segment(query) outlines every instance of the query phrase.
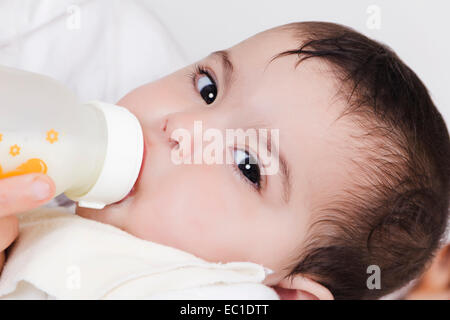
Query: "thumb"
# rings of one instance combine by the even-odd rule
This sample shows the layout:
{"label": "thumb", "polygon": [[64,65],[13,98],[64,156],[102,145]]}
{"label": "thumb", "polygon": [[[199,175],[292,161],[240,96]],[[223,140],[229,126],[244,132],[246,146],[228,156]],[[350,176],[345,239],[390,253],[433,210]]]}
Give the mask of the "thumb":
{"label": "thumb", "polygon": [[55,186],[51,178],[44,174],[39,174],[29,174],[2,179],[0,179],[0,217],[2,217],[19,213],[38,207],[51,199],[55,192]]}

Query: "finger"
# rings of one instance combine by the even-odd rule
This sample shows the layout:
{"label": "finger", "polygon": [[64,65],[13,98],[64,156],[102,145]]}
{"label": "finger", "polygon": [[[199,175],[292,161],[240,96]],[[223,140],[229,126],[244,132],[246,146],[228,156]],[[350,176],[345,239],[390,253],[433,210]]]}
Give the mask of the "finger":
{"label": "finger", "polygon": [[11,243],[15,240],[18,234],[19,228],[18,230],[19,223],[18,225],[18,220],[16,216],[6,216],[8,217],[4,217],[0,218],[0,252],[4,250],[9,247]]}
{"label": "finger", "polygon": [[38,207],[51,199],[55,192],[55,186],[51,178],[44,174],[29,174],[0,180],[0,217],[2,217],[19,213]]}

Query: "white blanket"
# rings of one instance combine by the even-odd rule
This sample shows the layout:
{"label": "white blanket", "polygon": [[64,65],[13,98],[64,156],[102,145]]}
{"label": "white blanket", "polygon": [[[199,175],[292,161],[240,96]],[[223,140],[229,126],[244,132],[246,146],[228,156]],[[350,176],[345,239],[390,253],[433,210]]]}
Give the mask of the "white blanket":
{"label": "white blanket", "polygon": [[114,103],[131,90],[146,83],[157,79],[186,65],[187,61],[169,31],[146,4],[138,0],[1,0],[0,5],[0,64],[47,75],[62,82],[77,94],[81,102],[96,100]]}
{"label": "white blanket", "polygon": [[5,299],[279,299],[273,289],[261,283],[269,271],[261,266],[250,262],[210,263],[181,250],[139,239],[115,227],[77,216],[62,208],[38,208],[20,216],[20,236],[8,252],[8,258],[0,279],[0,298]]}

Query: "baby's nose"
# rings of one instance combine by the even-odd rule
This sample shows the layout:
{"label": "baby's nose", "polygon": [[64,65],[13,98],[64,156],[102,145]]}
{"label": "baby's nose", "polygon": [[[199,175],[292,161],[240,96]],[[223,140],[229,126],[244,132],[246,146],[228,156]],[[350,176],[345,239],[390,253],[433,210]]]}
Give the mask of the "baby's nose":
{"label": "baby's nose", "polygon": [[166,142],[168,143],[172,149],[176,148],[183,152],[183,158],[195,156],[197,152],[201,155],[202,149],[201,142],[203,138],[204,120],[198,113],[189,113],[181,112],[179,113],[175,113],[168,116],[162,122],[160,127],[164,134]]}
{"label": "baby's nose", "polygon": [[198,113],[193,113],[180,112],[171,114],[165,118],[165,123],[163,123],[163,130],[170,136],[175,130],[180,129],[190,132],[192,136],[194,133],[195,126],[199,127],[198,126],[200,122],[203,122],[203,120]]}
{"label": "baby's nose", "polygon": [[182,114],[172,114],[164,119],[161,128],[165,137],[165,141],[169,144],[170,149],[178,149],[181,145],[185,153],[187,152],[190,153],[183,156],[191,156],[193,147],[192,142],[194,138],[194,132],[193,125],[190,121],[194,122],[193,118]]}

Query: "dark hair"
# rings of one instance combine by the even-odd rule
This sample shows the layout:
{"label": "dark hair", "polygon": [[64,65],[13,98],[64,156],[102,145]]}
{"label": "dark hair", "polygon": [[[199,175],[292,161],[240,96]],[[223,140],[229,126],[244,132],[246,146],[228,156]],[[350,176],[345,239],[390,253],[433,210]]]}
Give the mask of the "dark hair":
{"label": "dark hair", "polygon": [[[322,22],[303,22],[284,25],[279,28],[293,32],[294,38],[301,43],[300,48],[283,52],[275,56],[272,60],[287,55],[296,54],[300,57],[297,65],[310,58],[318,58],[330,65],[342,86],[338,95],[346,99],[346,107],[342,115],[363,130],[355,142],[363,158],[352,162],[361,169],[353,187],[343,190],[334,203],[329,203],[318,211],[308,233],[308,239],[295,263],[288,268],[290,277],[297,274],[307,275],[328,288],[336,299],[373,299],[378,298],[404,285],[419,275],[425,268],[439,246],[447,224],[449,209],[450,141],[444,120],[433,103],[426,88],[415,73],[388,47],[342,25]],[[371,265],[377,265],[381,271],[381,289],[369,289],[367,285],[368,273],[367,268]]]}

